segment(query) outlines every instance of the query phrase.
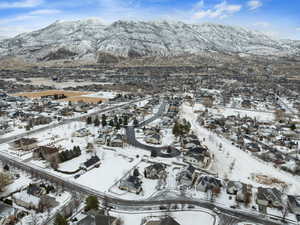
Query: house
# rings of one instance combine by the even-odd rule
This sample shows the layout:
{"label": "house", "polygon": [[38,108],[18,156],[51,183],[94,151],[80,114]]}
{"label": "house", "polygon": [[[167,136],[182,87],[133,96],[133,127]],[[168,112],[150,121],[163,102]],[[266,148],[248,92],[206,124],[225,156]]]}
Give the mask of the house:
{"label": "house", "polygon": [[69,107],[64,107],[66,108],[62,108],[59,112],[60,115],[63,116],[72,116],[74,114],[73,109]]}
{"label": "house", "polygon": [[52,119],[50,117],[40,116],[36,116],[38,117],[29,118],[28,122],[34,126],[43,125],[48,124],[52,122]]}
{"label": "house", "polygon": [[183,157],[183,161],[192,165],[197,168],[201,168],[205,167],[209,164],[210,158],[207,149],[199,146],[197,147],[192,148],[185,153]]}
{"label": "house", "polygon": [[288,195],[288,205],[290,209],[294,214],[299,215],[300,215],[300,196],[294,196]]}
{"label": "house", "polygon": [[182,140],[182,144],[183,148],[188,149],[190,145],[191,146],[200,146],[201,144],[197,136],[192,134],[185,136]]}
{"label": "house", "polygon": [[250,100],[246,99],[242,101],[241,106],[244,108],[251,108],[252,104]]}
{"label": "house", "polygon": [[14,208],[11,206],[7,204],[0,202],[0,225],[6,225],[10,224],[11,218],[16,216],[18,211],[16,210],[18,209]]}
{"label": "house", "polygon": [[86,128],[82,128],[76,131],[71,135],[74,137],[83,137],[87,136],[91,134],[89,130]]}
{"label": "house", "polygon": [[43,211],[45,210],[43,209],[53,208],[57,207],[59,205],[59,201],[58,203],[55,198],[48,195],[42,195],[41,197],[40,195],[39,209]]}
{"label": "house", "polygon": [[152,134],[145,137],[144,140],[145,142],[151,144],[158,145],[162,143],[161,139],[161,135],[157,133],[153,134]]}
{"label": "house", "polygon": [[247,197],[248,189],[247,185],[241,182],[237,181],[229,181],[226,189],[227,193],[232,195],[236,195],[236,200],[239,202],[245,202]]}
{"label": "house", "polygon": [[44,146],[40,146],[35,149],[34,150],[33,154],[33,158],[38,159],[42,159],[48,161],[54,160],[52,159],[55,158],[59,159],[58,158],[59,149],[55,147]]}
{"label": "house", "polygon": [[142,191],[142,187],[141,185],[142,183],[138,176],[131,175],[126,179],[121,180],[121,181],[119,185],[119,189],[138,194]]}
{"label": "house", "polygon": [[43,211],[45,209],[49,208],[53,208],[59,205],[55,198],[48,195],[45,187],[41,187],[41,185],[35,184],[29,184],[29,185],[26,190],[24,190],[13,195],[13,199],[17,205],[21,206],[28,209],[34,209]]}
{"label": "house", "polygon": [[123,147],[124,142],[123,141],[123,136],[120,134],[116,134],[112,136],[108,141],[109,142],[109,146],[114,147]]}
{"label": "house", "polygon": [[283,205],[282,200],[282,193],[278,190],[275,188],[268,188],[258,187],[257,191],[256,202],[257,204],[261,206],[268,207],[282,208]]}
{"label": "house", "polygon": [[107,140],[107,135],[100,133],[96,139],[96,141],[95,142],[100,145],[105,145]]}
{"label": "house", "polygon": [[27,188],[27,193],[31,195],[38,196],[40,196],[46,194],[46,189],[41,187],[37,184],[29,184]]}
{"label": "house", "polygon": [[155,127],[149,127],[144,129],[143,128],[144,135],[147,136],[159,133],[159,129]]}
{"label": "house", "polygon": [[37,139],[33,138],[22,138],[20,139],[19,139],[13,142],[12,147],[13,147],[19,150],[26,151],[30,151],[37,147]]}
{"label": "house", "polygon": [[222,183],[222,181],[212,176],[205,175],[200,177],[199,182],[196,187],[196,188],[198,191],[207,192],[208,190],[219,189],[223,186]]}
{"label": "house", "polygon": [[145,178],[152,179],[158,179],[160,178],[160,174],[164,173],[166,168],[166,166],[164,164],[160,163],[156,163],[154,164],[149,166],[145,168],[144,173]]}
{"label": "house", "polygon": [[252,143],[248,143],[246,144],[247,150],[248,150],[252,152],[260,152],[261,150],[258,144],[256,143],[250,142]]}
{"label": "house", "polygon": [[20,191],[22,192],[15,193],[12,198],[16,204],[27,209],[32,209],[39,210],[40,198],[33,195],[28,194],[27,191]]}
{"label": "house", "polygon": [[196,168],[191,165],[190,165],[183,170],[177,174],[176,179],[176,180],[179,185],[183,185],[191,187],[196,182],[198,175]]}
{"label": "house", "polygon": [[84,218],[78,222],[77,221],[77,225],[119,225],[120,220],[118,218],[110,216],[98,214],[99,215],[88,215]]}

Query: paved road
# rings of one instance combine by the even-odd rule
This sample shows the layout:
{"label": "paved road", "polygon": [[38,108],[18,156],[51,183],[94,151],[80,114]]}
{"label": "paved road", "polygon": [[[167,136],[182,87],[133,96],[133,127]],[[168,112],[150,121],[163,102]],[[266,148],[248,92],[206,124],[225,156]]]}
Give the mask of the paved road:
{"label": "paved road", "polygon": [[[169,158],[175,157],[179,155],[180,155],[180,151],[177,149],[173,147],[169,146],[161,147],[157,147],[144,144],[137,141],[135,134],[135,128],[129,125],[126,129],[126,133],[127,143],[135,147],[146,150],[151,152],[155,151],[158,157]],[[144,121],[137,126],[139,127],[143,127],[161,117],[166,109],[167,103],[163,102],[160,107],[157,113],[152,117]]]}
{"label": "paved road", "polygon": [[239,223],[239,222],[243,222],[241,220],[234,217],[223,214],[222,214],[220,215],[219,216],[220,221],[219,225],[235,225]]}

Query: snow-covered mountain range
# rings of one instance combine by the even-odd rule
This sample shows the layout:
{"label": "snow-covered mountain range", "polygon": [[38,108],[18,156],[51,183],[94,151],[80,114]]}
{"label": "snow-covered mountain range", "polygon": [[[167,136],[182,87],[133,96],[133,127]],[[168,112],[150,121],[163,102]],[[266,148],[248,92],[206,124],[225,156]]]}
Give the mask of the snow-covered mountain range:
{"label": "snow-covered mountain range", "polygon": [[261,55],[290,56],[300,56],[300,41],[284,40],[272,38],[262,33],[239,27],[235,27],[209,23],[199,24],[188,24],[181,22],[170,22],[164,21],[154,22],[132,21],[118,21],[106,26],[98,20],[94,19],[87,20],[71,21],[66,22],[58,21],[42,29],[28,33],[21,34],[13,38],[7,39],[0,41],[0,57],[17,56],[32,61],[43,61],[61,59],[70,59],[95,60],[103,53],[115,56],[128,57],[151,56],[174,56],[188,54],[199,54],[205,52],[238,53]]}

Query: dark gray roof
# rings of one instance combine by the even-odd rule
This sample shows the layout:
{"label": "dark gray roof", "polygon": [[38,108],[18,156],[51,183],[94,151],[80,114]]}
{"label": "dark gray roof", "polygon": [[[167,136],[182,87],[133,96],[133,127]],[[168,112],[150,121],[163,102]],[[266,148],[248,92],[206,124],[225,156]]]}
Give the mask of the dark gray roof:
{"label": "dark gray roof", "polygon": [[103,215],[97,215],[95,216],[89,215],[84,218],[84,219],[81,220],[76,224],[81,225],[111,225],[116,219],[117,218],[109,216]]}
{"label": "dark gray roof", "polygon": [[161,220],[159,225],[181,225],[171,217],[167,217]]}

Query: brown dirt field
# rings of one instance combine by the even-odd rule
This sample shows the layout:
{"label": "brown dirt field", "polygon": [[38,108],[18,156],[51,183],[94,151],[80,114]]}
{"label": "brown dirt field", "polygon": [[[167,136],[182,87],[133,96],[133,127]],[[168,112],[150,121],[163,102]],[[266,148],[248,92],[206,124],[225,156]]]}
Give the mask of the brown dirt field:
{"label": "brown dirt field", "polygon": [[61,99],[61,101],[80,102],[80,101],[88,103],[96,103],[96,104],[100,101],[105,102],[108,100],[104,98],[91,97],[75,96],[74,97],[64,98],[66,99]]}
{"label": "brown dirt field", "polygon": [[40,97],[58,94],[63,94],[67,97],[71,97],[85,95],[91,94],[94,92],[87,92],[73,91],[55,90],[47,90],[49,91],[32,92],[27,92],[14,94],[14,96],[21,96],[31,98],[40,98]]}

